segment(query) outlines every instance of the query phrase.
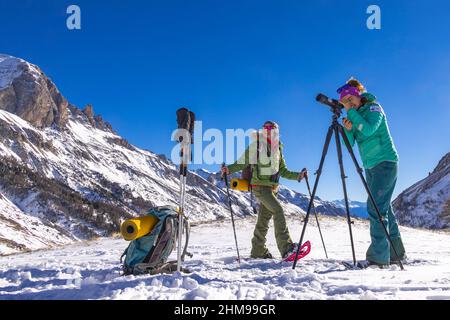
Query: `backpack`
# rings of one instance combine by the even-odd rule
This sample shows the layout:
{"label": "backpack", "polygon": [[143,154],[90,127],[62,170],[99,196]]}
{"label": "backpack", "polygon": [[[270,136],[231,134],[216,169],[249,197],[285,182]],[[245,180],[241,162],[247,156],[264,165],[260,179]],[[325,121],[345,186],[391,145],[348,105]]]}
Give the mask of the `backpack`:
{"label": "backpack", "polygon": [[[248,181],[249,185],[250,185],[252,177],[253,177],[253,170],[256,170],[256,172],[259,178],[259,170],[258,165],[260,157],[260,144],[259,135],[258,133],[256,140],[257,144],[256,151],[257,163],[255,164],[250,164],[246,165],[242,171],[241,175],[241,179]],[[280,176],[279,172],[276,173],[272,175],[271,174],[270,180],[277,183],[279,182]],[[269,157],[270,159],[271,153],[271,149],[267,150],[267,157]],[[281,152],[281,142],[279,146],[280,154]]]}
{"label": "backpack", "polygon": [[[179,230],[178,213],[174,207],[168,206],[150,208],[146,215],[152,215],[159,219],[157,223],[150,233],[131,242],[122,255],[120,259],[121,263],[123,262],[122,269],[124,275],[136,275],[149,273],[153,274],[165,272],[172,272],[176,270],[176,261],[166,262],[176,245]],[[182,252],[182,262],[186,253],[189,238],[190,226],[187,219],[183,219],[184,223],[183,228],[186,234],[185,246]]]}

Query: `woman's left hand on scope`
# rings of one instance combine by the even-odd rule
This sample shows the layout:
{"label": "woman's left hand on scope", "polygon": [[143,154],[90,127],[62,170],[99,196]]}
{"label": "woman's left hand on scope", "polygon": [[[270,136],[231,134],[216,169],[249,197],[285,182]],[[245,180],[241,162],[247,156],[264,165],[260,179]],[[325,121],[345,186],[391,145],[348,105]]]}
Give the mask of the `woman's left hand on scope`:
{"label": "woman's left hand on scope", "polygon": [[353,126],[352,122],[346,118],[343,118],[343,124],[347,131],[351,131],[352,130],[352,126]]}

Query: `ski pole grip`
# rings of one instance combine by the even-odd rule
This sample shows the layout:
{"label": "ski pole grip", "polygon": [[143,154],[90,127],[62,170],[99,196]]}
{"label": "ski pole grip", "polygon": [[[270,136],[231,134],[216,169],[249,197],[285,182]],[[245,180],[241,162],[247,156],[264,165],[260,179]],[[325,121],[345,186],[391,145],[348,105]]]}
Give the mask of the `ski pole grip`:
{"label": "ski pole grip", "polygon": [[[305,168],[303,168],[300,173],[302,174],[308,170]],[[298,179],[298,182],[301,182],[301,179]],[[307,175],[303,177],[305,177],[305,179],[307,179]]]}
{"label": "ski pole grip", "polygon": [[304,176],[305,180],[308,180],[308,176],[307,169],[305,168],[303,168],[302,171],[303,172],[306,174]]}
{"label": "ski pole grip", "polygon": [[[228,186],[228,184],[227,173],[225,172],[223,172],[222,177],[222,181],[223,179]],[[225,163],[222,163],[222,170],[225,166],[226,167]]]}

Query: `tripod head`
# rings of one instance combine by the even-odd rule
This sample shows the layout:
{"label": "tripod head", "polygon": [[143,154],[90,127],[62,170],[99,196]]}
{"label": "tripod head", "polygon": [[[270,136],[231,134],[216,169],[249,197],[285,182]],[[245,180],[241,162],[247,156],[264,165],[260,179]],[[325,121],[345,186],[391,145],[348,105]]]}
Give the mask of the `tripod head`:
{"label": "tripod head", "polygon": [[334,118],[337,120],[342,114],[342,110],[344,107],[338,100],[334,99],[332,99],[323,94],[319,93],[316,97],[316,101],[330,107],[330,111],[334,114]]}

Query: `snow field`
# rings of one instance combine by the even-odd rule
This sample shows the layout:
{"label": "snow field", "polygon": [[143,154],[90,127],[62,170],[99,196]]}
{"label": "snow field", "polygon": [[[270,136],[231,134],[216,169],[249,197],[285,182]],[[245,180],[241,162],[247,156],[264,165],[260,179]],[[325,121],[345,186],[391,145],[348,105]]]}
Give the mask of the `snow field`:
{"label": "snow field", "polygon": [[[407,228],[401,228],[410,263],[403,272],[396,265],[384,270],[370,269],[357,271],[347,270],[341,265],[340,260],[351,260],[351,250],[346,222],[343,218],[321,217],[320,221],[330,259],[325,259],[317,228],[313,222],[307,227],[306,238],[312,242],[312,252],[298,263],[295,271],[290,263],[281,263],[279,259],[267,260],[250,259],[251,238],[255,220],[251,218],[239,219],[236,223],[242,261],[240,267],[236,260],[236,252],[230,220],[199,225],[192,228],[190,250],[194,255],[192,259],[187,259],[184,265],[192,273],[168,275],[120,276],[119,258],[128,243],[121,239],[107,239],[67,246],[63,248],[9,256],[0,258],[0,299],[215,299],[238,299],[242,300],[271,299],[450,299],[450,234]],[[367,222],[358,219],[353,227],[357,259],[363,259],[370,240]],[[298,218],[288,218],[292,238],[297,241],[302,225]],[[273,254],[279,258],[271,226],[268,237],[268,247]]]}

